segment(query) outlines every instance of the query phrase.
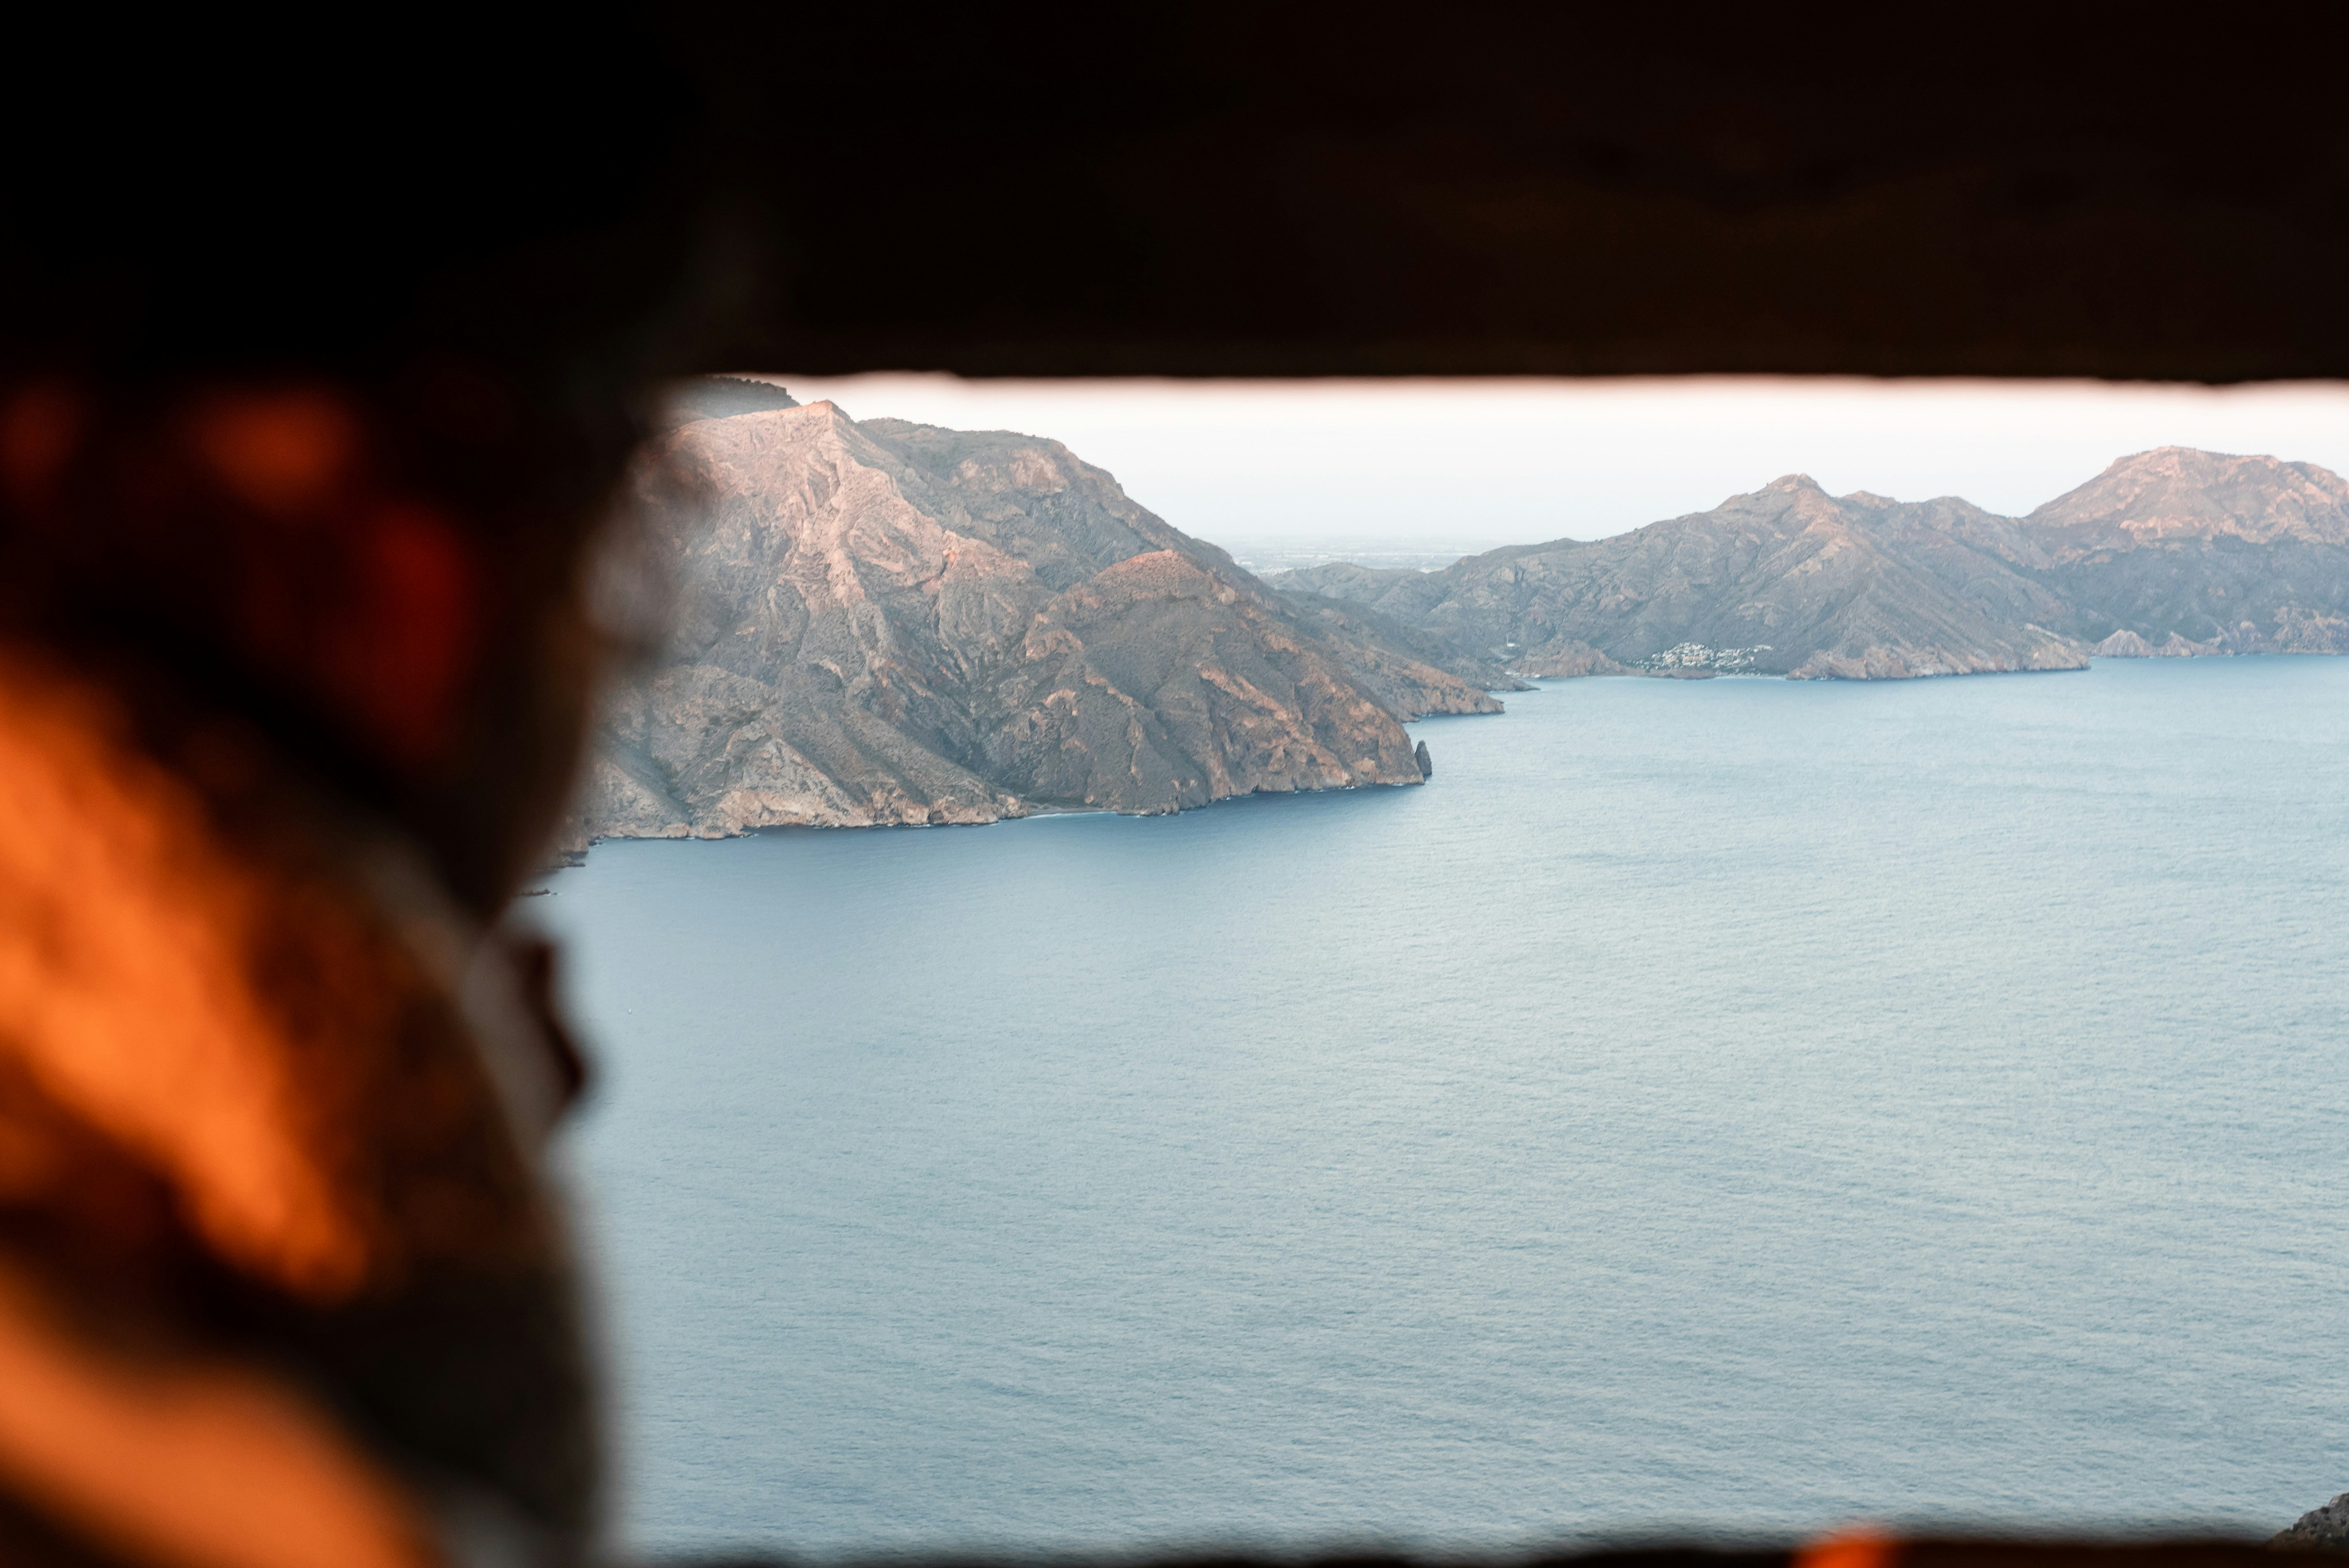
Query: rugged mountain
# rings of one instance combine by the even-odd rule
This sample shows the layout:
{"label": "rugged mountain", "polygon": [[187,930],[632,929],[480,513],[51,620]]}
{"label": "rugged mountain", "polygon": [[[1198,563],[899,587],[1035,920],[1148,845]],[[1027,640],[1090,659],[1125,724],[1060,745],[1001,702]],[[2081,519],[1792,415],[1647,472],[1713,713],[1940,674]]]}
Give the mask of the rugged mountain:
{"label": "rugged mountain", "polygon": [[1862,678],[2080,667],[2087,657],[2177,657],[2233,652],[2349,653],[2349,483],[2320,466],[2170,447],[2119,459],[2097,478],[2019,519],[1996,515],[1954,497],[1908,504],[1862,492],[1835,499],[1798,474],[1713,509],[1597,542],[1563,541],[1491,552],[1430,574],[1332,564],[1281,574],[1284,592],[1365,607],[1433,639],[1420,653],[1465,674],[1479,659],[1526,676],[1609,673],[1630,668],[1670,675],[1732,670]]}
{"label": "rugged mountain", "polygon": [[1680,675],[1734,670],[1811,677],[1871,678],[2082,667],[2087,648],[2058,628],[2071,612],[2063,599],[2000,554],[2029,545],[2018,525],[1954,499],[1907,504],[1864,493],[1834,499],[1806,475],[1792,475],[1715,508],[1594,542],[1565,540],[1489,552],[1435,573],[1375,572],[1340,565],[1284,574],[1288,589],[1362,605],[1521,674],[1603,673],[1624,667]]}
{"label": "rugged mountain", "polygon": [[2077,551],[2143,545],[2167,540],[2232,537],[2261,545],[2287,540],[2333,545],[2349,545],[2349,481],[2315,464],[2283,462],[2272,456],[2238,456],[2171,446],[2118,458],[2099,476],[2034,510],[2024,522],[2031,530],[2058,540],[2060,548]]}
{"label": "rugged mountain", "polygon": [[2120,458],[2095,479],[2040,507],[2020,523],[2029,551],[2008,556],[2075,607],[2068,628],[2099,641],[2097,649],[2127,657],[2140,639],[2150,652],[2349,652],[2349,482],[2317,465],[2168,447]]}
{"label": "rugged mountain", "polygon": [[885,419],[857,423],[831,403],[771,407],[778,393],[700,383],[679,422],[646,455],[638,493],[657,556],[677,563],[674,632],[663,654],[612,705],[574,836],[714,836],[770,825],[982,822],[1055,805],[1160,813],[1244,793],[1421,782],[1400,718],[1430,711],[1497,711],[1493,698],[1381,636],[1373,617],[1302,613],[1215,549],[1172,528],[1058,442],[1005,432],[963,433]]}

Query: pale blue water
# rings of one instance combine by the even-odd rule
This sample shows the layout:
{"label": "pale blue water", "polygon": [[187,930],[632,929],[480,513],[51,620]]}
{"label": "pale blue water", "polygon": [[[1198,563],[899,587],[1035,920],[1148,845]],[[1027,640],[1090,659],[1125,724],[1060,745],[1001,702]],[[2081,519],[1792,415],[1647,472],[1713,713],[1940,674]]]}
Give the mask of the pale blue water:
{"label": "pale blue water", "polygon": [[2101,662],[2090,673],[1875,684],[1587,680],[1511,699],[1508,715],[1419,725],[1439,770],[1427,788],[1249,800],[1168,819],[1066,816],[974,829],[789,832],[724,843],[607,843],[532,909],[574,942],[575,994],[602,1054],[601,1094],[574,1144],[621,1345],[626,1537],[658,1547],[1160,1542],[1235,1535],[1495,1542],[1665,1525],[1795,1531],[1848,1517],[2276,1527],[2349,1486],[2349,1286],[2344,887],[2349,887],[2349,659]]}

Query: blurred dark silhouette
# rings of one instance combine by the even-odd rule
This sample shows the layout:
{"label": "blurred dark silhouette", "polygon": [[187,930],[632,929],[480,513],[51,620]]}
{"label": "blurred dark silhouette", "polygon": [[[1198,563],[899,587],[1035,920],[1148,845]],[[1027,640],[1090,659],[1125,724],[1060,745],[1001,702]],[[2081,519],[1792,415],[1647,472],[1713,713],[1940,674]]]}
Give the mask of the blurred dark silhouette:
{"label": "blurred dark silhouette", "polygon": [[[583,1071],[546,1002],[552,958],[493,934],[560,809],[599,671],[644,629],[598,590],[627,541],[609,502],[664,377],[712,369],[1211,374],[1771,371],[2239,378],[2349,372],[2349,146],[2321,45],[2287,16],[2235,14],[2190,35],[1982,10],[1936,17],[1937,36],[1708,17],[1208,5],[1149,18],[1146,38],[969,10],[908,26],[851,7],[577,17],[509,42],[421,18],[357,17],[332,45],[213,16],[24,23],[5,106],[13,179],[0,264],[0,1562],[204,1564],[578,1563],[595,1552],[600,1508],[595,1376],[538,1148]],[[1813,1568],[2018,1560],[2217,1563],[2242,1547],[1895,1546],[1869,1539],[1813,1552]]]}

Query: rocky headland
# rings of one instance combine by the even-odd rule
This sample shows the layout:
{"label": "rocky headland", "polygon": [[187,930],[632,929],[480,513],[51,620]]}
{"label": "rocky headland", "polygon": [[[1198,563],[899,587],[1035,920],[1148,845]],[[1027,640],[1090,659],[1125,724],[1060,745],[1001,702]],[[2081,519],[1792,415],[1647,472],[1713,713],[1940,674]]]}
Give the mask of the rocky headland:
{"label": "rocky headland", "polygon": [[707,382],[686,388],[641,467],[637,498],[653,550],[675,573],[672,630],[665,649],[609,705],[566,849],[602,836],[720,836],[763,826],[978,823],[1057,807],[1165,813],[1241,794],[1422,783],[1424,772],[1402,721],[1428,713],[1495,712],[1501,705],[1471,680],[1419,656],[1420,635],[1351,606],[1298,607],[1208,545],[1171,527],[1057,441],[1006,432],[960,432],[890,420],[856,421],[829,402],[800,406],[766,383]]}

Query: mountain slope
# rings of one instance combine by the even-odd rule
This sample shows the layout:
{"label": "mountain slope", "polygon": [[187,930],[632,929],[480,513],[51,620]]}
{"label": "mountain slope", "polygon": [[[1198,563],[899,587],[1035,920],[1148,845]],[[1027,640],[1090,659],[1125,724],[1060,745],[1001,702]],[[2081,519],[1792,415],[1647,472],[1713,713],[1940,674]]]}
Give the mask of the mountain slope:
{"label": "mountain slope", "polygon": [[1955,499],[1908,505],[1868,495],[1831,498],[1806,475],[1792,475],[1715,508],[1591,543],[1568,540],[1490,552],[1436,573],[1376,573],[1341,565],[1285,574],[1284,586],[1361,604],[1448,639],[1457,648],[1528,674],[1599,672],[1613,664],[1678,673],[1728,670],[1810,677],[1873,678],[2083,666],[2085,647],[2053,627],[2067,613],[2063,600],[1987,547],[2013,525]]}
{"label": "mountain slope", "polygon": [[2171,446],[2121,457],[2096,478],[2037,508],[2024,521],[2028,527],[2075,550],[2137,546],[2168,539],[2231,537],[2262,545],[2285,540],[2335,545],[2349,545],[2349,481],[2315,464],[2284,462],[2269,455],[2239,456]]}
{"label": "mountain slope", "polygon": [[958,432],[882,419],[860,425],[830,403],[723,412],[741,394],[723,388],[707,399],[721,415],[683,422],[648,453],[640,492],[659,553],[678,564],[674,634],[662,658],[612,704],[581,808],[580,836],[719,835],[762,826],[989,821],[1049,805],[1164,812],[1250,792],[1420,782],[1398,715],[1498,710],[1484,692],[1353,626],[1327,636],[1216,549],[1174,530],[1057,442],[1003,432]]}
{"label": "mountain slope", "polygon": [[2120,458],[2095,479],[2036,509],[2019,524],[2032,558],[2011,557],[2075,607],[2072,628],[2116,652],[2135,652],[2130,639],[2167,651],[2349,653],[2349,481],[2313,464],[2168,447]]}
{"label": "mountain slope", "polygon": [[1998,516],[1954,497],[1909,504],[1863,493],[1833,499],[1798,474],[1713,509],[1598,541],[1509,547],[1426,574],[1334,564],[1281,575],[1283,590],[1355,604],[1388,616],[1456,651],[1527,675],[1604,674],[1627,666],[1675,675],[1724,670],[1866,678],[2080,667],[2090,649],[2107,656],[2349,652],[2349,482],[2318,465],[2169,447],[2119,459],[2095,479],[2020,519]]}

